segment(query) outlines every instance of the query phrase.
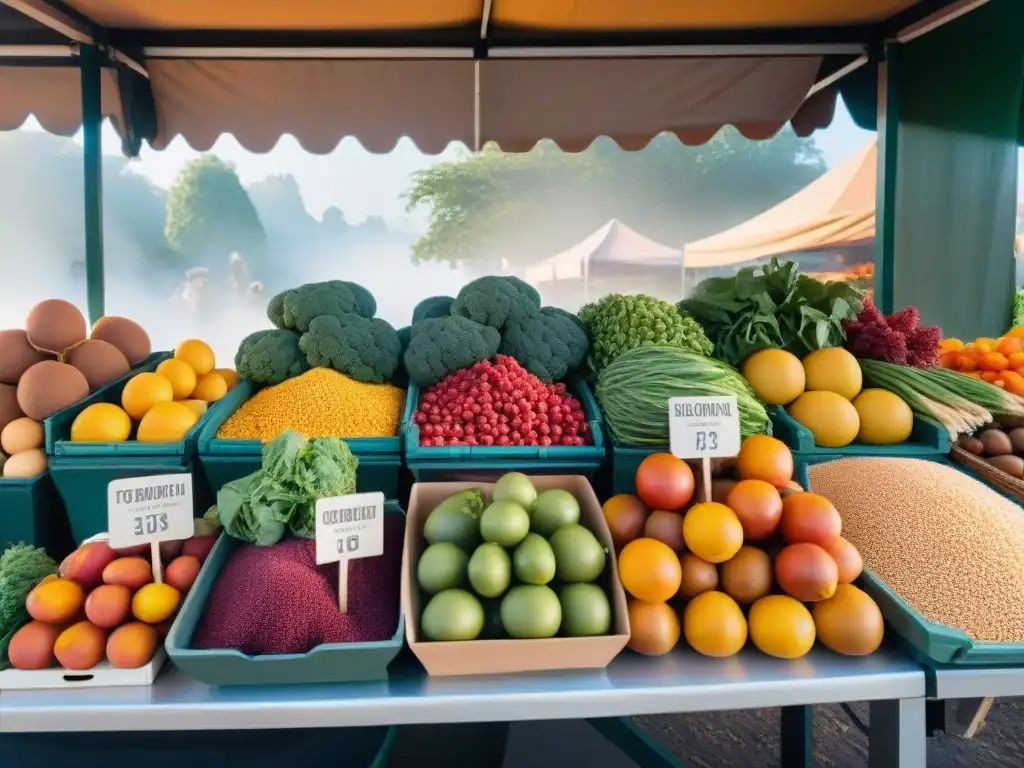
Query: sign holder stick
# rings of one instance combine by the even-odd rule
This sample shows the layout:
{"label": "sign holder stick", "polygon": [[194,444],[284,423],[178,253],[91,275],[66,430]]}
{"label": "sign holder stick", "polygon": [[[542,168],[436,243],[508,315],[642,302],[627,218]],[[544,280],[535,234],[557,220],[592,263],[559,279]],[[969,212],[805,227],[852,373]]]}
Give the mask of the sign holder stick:
{"label": "sign holder stick", "polygon": [[701,461],[702,476],[705,501],[708,502],[712,501],[712,474],[711,457],[704,456]]}
{"label": "sign holder stick", "polygon": [[163,568],[161,558],[160,547],[159,542],[155,541],[150,543],[151,551],[151,557],[154,580],[157,583],[163,583]]}
{"label": "sign holder stick", "polygon": [[342,614],[347,614],[348,610],[348,583],[349,559],[343,559],[338,562],[338,595],[339,609]]}

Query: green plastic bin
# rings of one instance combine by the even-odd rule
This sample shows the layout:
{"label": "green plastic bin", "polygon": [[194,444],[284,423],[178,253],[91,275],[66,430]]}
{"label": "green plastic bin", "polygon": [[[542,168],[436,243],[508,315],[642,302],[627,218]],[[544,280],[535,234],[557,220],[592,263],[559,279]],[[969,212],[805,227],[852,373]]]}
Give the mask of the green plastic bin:
{"label": "green plastic bin", "polygon": [[[165,640],[167,654],[177,667],[187,675],[209,685],[219,686],[327,683],[388,680],[388,667],[402,649],[405,632],[405,619],[400,606],[398,624],[394,636],[389,640],[377,642],[323,644],[304,654],[249,656],[237,650],[226,649],[212,650],[191,648],[191,641],[212,588],[220,572],[241,542],[223,533],[213,547],[195,583],[189,592]],[[384,513],[404,516],[404,512],[397,503],[388,501]]]}
{"label": "green plastic bin", "polygon": [[74,548],[63,503],[56,489],[48,470],[32,478],[0,478],[0,552],[19,542],[43,548],[55,559],[59,561]]}
{"label": "green plastic bin", "polygon": [[[1024,664],[1024,644],[976,641],[960,630],[932,622],[922,616],[866,566],[861,577],[861,586],[877,603],[890,630],[897,635],[904,649],[915,661],[928,665],[953,667],[1014,666]],[[811,490],[808,468],[815,464],[850,457],[836,454],[832,454],[798,461],[796,472],[802,486]],[[1015,500],[985,482],[981,477],[944,456],[920,455],[906,458],[915,458],[945,464],[985,484],[1016,504]]]}
{"label": "green plastic bin", "polygon": [[569,388],[580,401],[590,426],[594,444],[581,446],[449,446],[420,447],[420,427],[412,420],[419,402],[419,388],[410,382],[402,424],[406,463],[416,482],[457,481],[490,481],[509,471],[519,471],[535,475],[583,475],[592,479],[605,460],[605,445],[599,407],[589,387],[585,382],[577,382]]}
{"label": "green plastic bin", "polygon": [[224,408],[224,399],[211,404],[207,412],[181,441],[173,443],[141,443],[131,440],[119,443],[74,443],[70,441],[71,426],[76,416],[90,404],[104,402],[119,404],[122,391],[130,376],[142,372],[155,370],[158,364],[169,357],[169,353],[156,353],[134,369],[130,375],[96,391],[80,402],[53,415],[44,424],[50,458],[49,471],[66,508],[73,538],[76,544],[91,536],[107,530],[107,487],[112,480],[163,474],[191,473],[193,477],[194,509],[196,516],[202,516],[210,504],[211,496],[208,486],[196,460],[198,434],[205,422]]}
{"label": "green plastic bin", "polygon": [[[221,407],[203,424],[198,437],[198,456],[210,488],[215,491],[227,483],[250,474],[260,468],[263,443],[259,440],[218,439],[216,433],[232,414],[257,391],[252,382],[242,381],[218,403]],[[357,484],[357,492],[383,492],[386,498],[397,498],[399,474],[401,467],[401,437],[395,436],[378,438],[350,438],[344,440],[359,461]]]}
{"label": "green plastic bin", "polygon": [[818,454],[853,456],[869,456],[926,457],[949,454],[951,442],[947,431],[934,422],[920,417],[915,414],[910,438],[905,442],[893,445],[872,445],[856,442],[841,448],[817,446],[811,431],[794,419],[780,405],[768,408],[772,423],[774,436],[783,441],[794,453],[811,457]]}

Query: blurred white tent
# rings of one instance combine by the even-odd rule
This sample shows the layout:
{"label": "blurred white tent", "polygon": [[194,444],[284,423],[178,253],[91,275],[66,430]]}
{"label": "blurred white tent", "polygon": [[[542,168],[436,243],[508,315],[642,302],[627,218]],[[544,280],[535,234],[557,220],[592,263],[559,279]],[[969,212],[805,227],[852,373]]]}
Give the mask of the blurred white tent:
{"label": "blurred white tent", "polygon": [[565,251],[527,267],[525,271],[526,281],[534,285],[562,280],[583,280],[585,302],[589,300],[589,290],[591,275],[596,271],[626,271],[637,268],[668,268],[679,274],[683,265],[683,251],[655,242],[616,220],[613,219],[579,243]]}

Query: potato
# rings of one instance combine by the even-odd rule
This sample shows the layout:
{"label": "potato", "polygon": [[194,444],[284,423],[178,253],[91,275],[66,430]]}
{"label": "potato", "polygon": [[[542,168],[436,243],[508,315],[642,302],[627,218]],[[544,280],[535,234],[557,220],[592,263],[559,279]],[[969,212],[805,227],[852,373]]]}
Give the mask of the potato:
{"label": "potato", "polygon": [[107,636],[107,632],[87,621],[80,621],[65,629],[58,637],[55,643],[54,652],[57,659],[64,668],[70,670],[89,670],[104,660]]}
{"label": "potato", "polygon": [[26,332],[20,329],[0,330],[0,383],[11,385],[16,385],[24,372],[35,363],[47,359],[47,355],[35,349],[29,344]]}
{"label": "potato", "polygon": [[25,604],[26,610],[33,619],[53,624],[61,624],[73,620],[81,609],[86,595],[79,584],[69,579],[52,579],[36,585],[28,594]]}
{"label": "potato", "polygon": [[987,460],[990,465],[1018,479],[1024,477],[1024,458],[1013,455],[1001,455],[991,457]]}
{"label": "potato", "polygon": [[126,358],[118,348],[105,341],[91,338],[75,348],[68,356],[67,361],[84,375],[92,392],[128,374],[131,368]]}
{"label": "potato", "polygon": [[159,543],[159,549],[162,563],[166,564],[170,562],[180,555],[183,547],[183,540],[168,540]]}
{"label": "potato", "polygon": [[89,590],[103,583],[103,570],[119,556],[105,541],[97,541],[83,544],[63,560],[59,570],[61,575],[78,583],[85,589]]}
{"label": "potato", "polygon": [[154,627],[138,621],[125,624],[119,627],[112,632],[107,640],[106,649],[106,655],[111,664],[115,667],[125,669],[135,669],[143,666],[150,662],[155,654],[159,640],[158,630]]}
{"label": "potato", "polygon": [[86,338],[86,321],[81,312],[72,303],[59,299],[50,299],[38,303],[31,310],[26,320],[25,326],[28,341],[36,348],[56,354],[62,353],[75,344]]}
{"label": "potato", "polygon": [[958,440],[958,445],[963,449],[976,456],[981,456],[984,452],[984,444],[978,438],[967,435],[963,435]]}
{"label": "potato", "polygon": [[39,670],[48,668],[55,663],[54,646],[58,637],[64,629],[64,625],[53,625],[38,621],[31,621],[19,629],[11,638],[8,648],[8,658],[14,668],[22,670]]}
{"label": "potato", "polygon": [[112,629],[124,623],[129,616],[131,605],[131,591],[128,587],[118,584],[104,584],[94,589],[87,597],[85,603],[85,614],[87,619],[95,625],[103,629]]}
{"label": "potato", "polygon": [[34,365],[27,370],[19,382],[17,389],[17,396],[19,407],[29,417],[37,421],[42,421],[57,412],[85,398],[89,393],[89,384],[81,371],[71,365],[53,360],[45,360]]}
{"label": "potato", "polygon": [[102,579],[105,584],[122,585],[131,590],[135,590],[153,581],[152,565],[142,557],[120,557],[112,562],[103,570]]}
{"label": "potato", "polygon": [[997,456],[1013,454],[1013,445],[1008,435],[1003,431],[996,429],[988,429],[981,433],[979,438],[983,445],[985,454],[989,456]]}
{"label": "potato", "polygon": [[201,560],[196,555],[182,555],[173,560],[167,567],[164,574],[166,582],[183,593],[187,592],[195,582],[201,567]]}
{"label": "potato", "polygon": [[3,477],[8,478],[33,478],[46,471],[48,464],[48,457],[43,450],[36,448],[20,452],[7,458],[3,465]]}
{"label": "potato", "polygon": [[22,417],[11,422],[0,430],[0,446],[7,455],[11,455],[28,450],[41,448],[44,441],[44,433],[42,424],[26,417]]}
{"label": "potato", "polygon": [[106,316],[99,319],[92,328],[90,336],[94,339],[106,341],[118,349],[132,366],[137,365],[151,354],[151,341],[145,330],[131,319],[115,316]]}
{"label": "potato", "polygon": [[1024,427],[1017,427],[1010,431],[1008,435],[1014,448],[1017,453],[1024,453]]}

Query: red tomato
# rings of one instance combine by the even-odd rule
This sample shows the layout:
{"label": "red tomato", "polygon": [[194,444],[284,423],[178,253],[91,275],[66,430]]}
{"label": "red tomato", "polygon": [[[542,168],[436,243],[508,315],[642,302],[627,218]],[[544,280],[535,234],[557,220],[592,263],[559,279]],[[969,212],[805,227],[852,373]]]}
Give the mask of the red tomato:
{"label": "red tomato", "polygon": [[683,509],[691,501],[694,491],[694,476],[690,468],[685,462],[669,453],[656,453],[645,458],[637,470],[635,480],[638,496],[649,508],[668,511],[677,511]]}

